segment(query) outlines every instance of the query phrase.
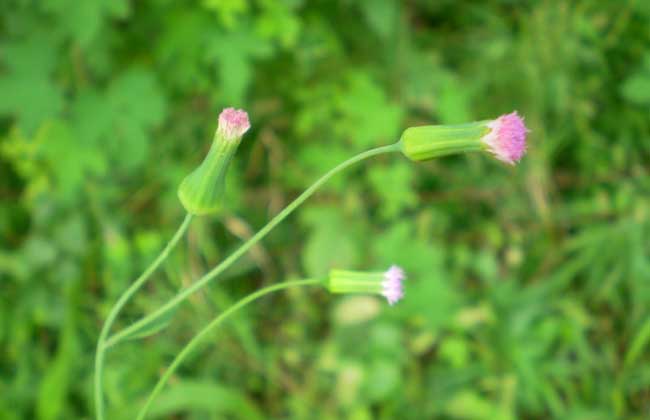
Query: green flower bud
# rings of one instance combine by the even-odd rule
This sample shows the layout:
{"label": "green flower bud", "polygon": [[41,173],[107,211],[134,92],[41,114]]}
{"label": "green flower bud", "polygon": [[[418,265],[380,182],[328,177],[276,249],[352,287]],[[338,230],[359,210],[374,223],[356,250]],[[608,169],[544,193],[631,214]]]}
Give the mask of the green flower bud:
{"label": "green flower bud", "polygon": [[241,141],[242,136],[250,127],[248,116],[245,111],[226,107],[219,116],[219,122],[210,151],[200,166],[187,176],[182,182],[178,191],[179,199],[189,214],[202,215],[217,212],[221,207],[221,202],[225,188],[225,178],[229,164]]}
{"label": "green flower bud", "polygon": [[526,136],[529,131],[526,127],[522,118],[515,112],[508,114],[502,115],[496,119],[456,125],[441,125],[412,127],[405,130],[399,142],[401,150],[405,156],[414,161],[427,160],[441,156],[473,151],[483,151],[487,152],[502,162],[513,165],[522,158],[526,151]]}

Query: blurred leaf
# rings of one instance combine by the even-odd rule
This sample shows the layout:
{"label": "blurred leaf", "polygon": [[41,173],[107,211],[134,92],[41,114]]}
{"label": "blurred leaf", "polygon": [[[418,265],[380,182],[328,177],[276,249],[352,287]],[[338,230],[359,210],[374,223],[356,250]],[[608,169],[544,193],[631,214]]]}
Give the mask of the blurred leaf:
{"label": "blurred leaf", "polygon": [[339,300],[335,307],[333,317],[336,322],[342,325],[352,325],[366,322],[376,317],[381,311],[381,304],[376,297],[362,296],[350,296]]}
{"label": "blurred leaf", "polygon": [[152,418],[168,418],[172,415],[184,411],[201,411],[209,413],[213,416],[235,416],[239,418],[254,419],[262,419],[266,418],[246,396],[234,389],[225,387],[216,383],[193,381],[181,381],[170,386],[158,397],[150,412]]}
{"label": "blurred leaf", "polygon": [[72,36],[81,46],[85,47],[89,45],[98,34],[106,18],[115,17],[126,17],[129,12],[129,4],[128,0],[114,0],[107,2],[99,0],[86,0],[80,3],[73,0],[52,0],[45,3],[48,9],[58,15],[58,20],[63,29]]}
{"label": "blurred leaf", "polygon": [[34,141],[42,147],[42,157],[50,169],[62,196],[70,196],[78,191],[86,176],[103,172],[105,168],[105,163],[100,155],[95,152],[91,145],[87,145],[77,140],[69,126],[62,121],[53,121],[42,126],[39,130]]}
{"label": "blurred leaf", "polygon": [[76,217],[72,216],[66,220],[61,220],[59,224],[55,229],[55,237],[57,244],[61,251],[73,256],[83,256],[87,245],[87,234],[84,222],[80,217]]}
{"label": "blurred leaf", "polygon": [[499,412],[498,407],[493,403],[470,390],[466,390],[457,394],[447,405],[446,410],[449,414],[455,418],[464,419],[489,419],[502,420],[511,419],[512,417]]}
{"label": "blurred leaf", "polygon": [[641,74],[633,75],[624,82],[621,89],[622,94],[625,99],[637,105],[646,105],[650,104],[650,73],[646,74]]}
{"label": "blurred leaf", "polygon": [[338,211],[333,208],[322,207],[320,208],[310,208],[303,217],[304,223],[310,227],[311,233],[302,252],[302,257],[305,268],[310,277],[325,277],[331,268],[355,267],[360,255],[355,237],[349,226]]}
{"label": "blurred leaf", "polygon": [[469,110],[470,96],[468,89],[468,81],[460,81],[454,75],[442,72],[439,78],[437,111],[440,117],[441,122],[445,124],[456,124],[471,120],[471,114]]}
{"label": "blurred leaf", "polygon": [[74,312],[74,302],[68,298],[65,324],[59,337],[58,349],[54,358],[44,374],[38,390],[38,398],[36,407],[37,419],[42,420],[58,419],[66,416],[66,406],[69,396],[69,389],[74,383],[74,366],[79,353],[76,320]]}
{"label": "blurred leaf", "polygon": [[52,44],[52,40],[35,35],[22,41],[10,43],[4,41],[1,46],[3,53],[0,57],[7,70],[5,74],[0,73],[0,115],[11,115],[17,119],[21,128],[29,135],[40,125],[42,121],[55,116],[63,109],[64,101],[62,90],[54,81],[51,75],[56,65],[56,46]]}
{"label": "blurred leaf", "polygon": [[443,253],[441,249],[427,242],[414,238],[414,233],[411,225],[403,221],[375,237],[374,249],[381,260],[388,264],[396,264],[404,267],[407,275],[405,286],[405,299],[399,304],[399,313],[425,320],[429,328],[435,330],[451,320],[459,304],[459,297],[442,266]]}
{"label": "blurred leaf", "polygon": [[624,367],[629,368],[636,360],[640,356],[650,340],[650,319],[648,319],[641,327],[635,337],[632,341],[627,352],[626,352],[624,360]]}
{"label": "blurred leaf", "polygon": [[388,39],[394,36],[396,30],[398,18],[398,2],[391,0],[370,0],[359,3],[365,18],[369,25],[381,38]]}
{"label": "blurred leaf", "polygon": [[469,354],[469,349],[466,341],[461,339],[450,337],[443,341],[440,346],[440,355],[442,359],[448,361],[454,368],[461,368],[467,365]]}
{"label": "blurred leaf", "polygon": [[293,13],[292,8],[301,3],[300,1],[283,1],[279,2],[274,0],[262,0],[258,2],[263,5],[264,13],[257,19],[256,26],[257,30],[264,38],[273,39],[277,39],[282,46],[286,48],[293,47],[297,42],[301,27],[301,20]]}
{"label": "blurred leaf", "polygon": [[256,37],[249,30],[243,29],[238,31],[229,33],[216,33],[210,39],[206,54],[206,58],[209,62],[218,64],[221,90],[221,102],[230,104],[234,106],[240,106],[243,102],[252,77],[253,66],[252,59],[266,57],[271,51],[270,46]]}
{"label": "blurred leaf", "polygon": [[369,179],[374,190],[382,199],[382,204],[379,209],[383,216],[390,219],[395,217],[405,210],[411,208],[419,201],[413,189],[413,172],[411,166],[407,163],[402,161],[389,165],[381,166],[377,165],[372,167],[369,172]]}
{"label": "blurred leaf", "polygon": [[378,360],[370,365],[368,369],[368,375],[365,382],[367,397],[372,401],[379,402],[389,397],[391,393],[396,392],[401,382],[401,375],[398,366],[393,362],[389,360]]}
{"label": "blurred leaf", "polygon": [[384,144],[393,143],[398,140],[398,134],[403,114],[403,110],[395,104],[390,103],[384,91],[370,77],[366,72],[356,71],[347,76],[346,85],[338,97],[336,104],[341,117],[336,123],[335,127],[339,135],[347,139],[362,148],[368,148]]}
{"label": "blurred leaf", "polygon": [[165,100],[151,72],[141,69],[131,69],[120,76],[112,82],[107,93],[107,98],[112,108],[114,136],[110,136],[108,144],[114,157],[119,157],[118,163],[128,168],[132,168],[140,164],[147,157],[150,138],[148,131],[163,120],[165,116],[166,106]]}
{"label": "blurred leaf", "polygon": [[237,20],[241,17],[241,15],[248,11],[248,0],[203,0],[202,3],[204,7],[217,13],[225,26],[231,28],[236,26]]}

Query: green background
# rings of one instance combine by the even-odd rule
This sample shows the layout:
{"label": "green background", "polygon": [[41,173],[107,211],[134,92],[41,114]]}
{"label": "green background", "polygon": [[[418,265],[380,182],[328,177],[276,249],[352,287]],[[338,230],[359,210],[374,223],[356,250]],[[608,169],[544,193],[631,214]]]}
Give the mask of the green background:
{"label": "green background", "polygon": [[226,210],[194,221],[187,237],[120,317],[117,328],[152,310],[219,262],[326,170],[355,153],[395,141],[407,126],[489,119],[517,109],[531,130],[528,156],[514,169],[478,153],[415,164],[396,154],[369,160],[336,177],[226,274],[180,307],[166,330],[143,340],[123,344],[108,353],[105,389],[110,419],[131,419],[164,368],[194,333],[236,299],[262,286],[289,279],[323,275],[330,267],[381,270],[396,262],[408,271],[407,299],[392,308],[372,296],[334,296],[318,289],[297,289],[264,298],[233,318],[181,367],[155,405],[157,418],[334,419],[580,419],[647,418],[650,402],[650,1],[435,1],[111,0],[3,0],[0,10],[0,418],[4,419],[92,419],[93,351],[101,325],[118,296],[157,254],[184,218],[175,189],[207,152],[220,110],[226,106],[244,107],[253,125],[243,141],[230,172]]}

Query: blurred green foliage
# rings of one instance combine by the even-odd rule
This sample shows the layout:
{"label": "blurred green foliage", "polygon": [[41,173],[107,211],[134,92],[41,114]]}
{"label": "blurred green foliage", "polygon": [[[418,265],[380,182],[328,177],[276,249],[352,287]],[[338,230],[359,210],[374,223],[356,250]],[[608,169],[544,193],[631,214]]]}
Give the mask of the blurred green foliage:
{"label": "blurred green foliage", "polygon": [[250,111],[253,129],[245,138],[229,177],[228,210],[193,223],[188,239],[123,314],[121,325],[149,311],[213,266],[322,173],[355,152],[394,141],[407,125],[486,119],[517,108],[532,129],[529,154],[515,170],[479,155],[461,156],[415,165],[398,156],[384,156],[356,167],[337,178],[217,282],[182,307],[164,333],[110,351],[105,388],[112,419],[131,418],[163,368],[190,337],[232,301],[265,284],[298,277],[322,275],[329,267],[378,270],[397,262],[409,271],[407,300],[392,308],[370,297],[337,297],[315,290],[295,290],[266,298],[237,316],[179,371],[155,407],[157,418],[490,419],[541,418],[583,419],[646,418],[650,405],[650,1],[442,1],[167,0],[5,0],[0,8],[0,409],[2,419],[61,419],[92,418],[92,356],[100,326],[119,294],[153,258],[184,217],[175,194],[179,181],[204,158],[222,106],[240,106]]}

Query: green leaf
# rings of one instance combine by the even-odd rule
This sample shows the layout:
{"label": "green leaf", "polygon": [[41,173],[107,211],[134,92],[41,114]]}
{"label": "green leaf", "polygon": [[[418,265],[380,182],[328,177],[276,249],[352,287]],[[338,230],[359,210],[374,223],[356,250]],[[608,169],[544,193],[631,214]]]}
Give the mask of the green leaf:
{"label": "green leaf", "polygon": [[155,54],[162,74],[161,78],[170,86],[170,91],[183,92],[194,91],[198,89],[210,91],[214,88],[213,72],[207,72],[203,63],[206,52],[206,46],[211,38],[206,38],[206,33],[214,33],[214,23],[210,16],[192,9],[172,14],[166,18],[168,23],[162,29],[160,36],[160,42],[156,44]]}
{"label": "green leaf", "polygon": [[71,104],[71,116],[72,128],[77,139],[83,139],[83,144],[101,149],[104,145],[104,141],[110,141],[113,136],[113,123],[114,114],[113,109],[102,93],[95,90],[88,89],[80,91]]}
{"label": "green leaf", "polygon": [[384,166],[374,165],[369,172],[369,178],[372,186],[375,192],[382,200],[380,207],[380,211],[383,216],[387,218],[394,218],[405,210],[413,207],[418,202],[418,198],[412,186],[413,182],[413,166],[409,162],[399,161]]}
{"label": "green leaf", "polygon": [[69,396],[69,392],[74,383],[74,366],[79,353],[78,345],[79,341],[76,331],[76,315],[72,312],[75,304],[69,298],[66,313],[66,320],[59,338],[59,344],[54,358],[50,362],[39,386],[36,407],[37,419],[42,420],[53,420],[66,417],[66,403]]}
{"label": "green leaf", "polygon": [[68,198],[78,191],[88,175],[102,174],[106,169],[106,163],[104,159],[91,144],[86,144],[78,139],[68,125],[64,121],[55,121],[45,123],[38,132],[35,141],[40,145],[45,162],[51,170],[61,195]]}
{"label": "green leaf", "polygon": [[397,105],[390,103],[385,93],[380,86],[373,81],[368,74],[356,70],[348,76],[345,86],[338,96],[336,102],[336,106],[341,115],[335,126],[338,135],[344,138],[348,138],[355,144],[363,148],[396,142],[399,138],[399,132],[404,110]]}
{"label": "green leaf", "polygon": [[439,85],[437,89],[438,92],[436,109],[442,123],[447,124],[453,124],[465,122],[471,120],[471,115],[469,111],[470,99],[471,99],[467,81],[461,81],[452,74],[446,72],[442,72],[439,78]]}
{"label": "green leaf", "polygon": [[[144,128],[150,128],[162,122],[165,116],[166,106],[165,98],[152,72],[142,68],[132,68],[121,75],[112,81],[107,93],[107,98],[113,109],[113,111],[126,120],[127,115],[135,124]],[[122,119],[118,117],[118,121]]]}
{"label": "green leaf", "polygon": [[256,58],[266,57],[271,51],[270,45],[266,42],[262,42],[251,30],[244,28],[230,33],[221,33],[214,30],[206,49],[206,59],[211,63],[217,63],[220,82],[219,103],[226,103],[233,106],[242,106],[253,75],[253,65],[252,61]]}
{"label": "green leaf", "polygon": [[365,18],[369,25],[381,38],[385,39],[394,38],[399,18],[399,3],[393,0],[367,0],[359,3]]}
{"label": "green leaf", "polygon": [[70,126],[64,120],[48,120],[42,124],[33,138],[24,137],[19,130],[14,130],[1,151],[3,155],[8,157],[28,185],[25,195],[28,200],[34,200],[44,194],[54,194],[60,199],[67,201],[80,198],[77,194],[87,176],[102,174],[106,169],[106,162],[103,156],[97,152],[93,144],[89,144],[79,141]]}
{"label": "green leaf", "polygon": [[163,418],[167,419],[180,412],[203,412],[210,413],[213,418],[238,418],[254,420],[268,418],[262,414],[251,400],[244,394],[235,389],[226,387],[217,383],[196,381],[181,381],[168,387],[157,399],[150,412],[151,418]]}
{"label": "green leaf", "polygon": [[305,224],[310,227],[311,232],[302,253],[303,264],[310,277],[324,277],[332,268],[355,268],[360,256],[357,241],[350,224],[345,221],[339,211],[333,208],[322,207],[320,208],[310,208],[303,217]]}
{"label": "green leaf", "polygon": [[134,68],[124,73],[112,82],[107,93],[107,99],[111,109],[113,134],[106,133],[106,142],[119,165],[128,169],[132,169],[142,164],[148,155],[149,144],[151,140],[150,131],[164,120],[166,112],[166,101],[152,73],[143,69]]}
{"label": "green leaf", "polygon": [[113,0],[109,1],[95,0],[86,0],[79,2],[72,0],[52,0],[45,3],[47,9],[57,14],[60,27],[64,29],[73,39],[83,47],[87,47],[93,41],[104,25],[105,20],[112,17],[126,17],[129,12],[129,4],[128,0]]}
{"label": "green leaf", "polygon": [[249,8],[248,1],[246,0],[203,0],[202,5],[207,9],[216,12],[224,26],[228,28],[232,28],[236,26],[241,16],[247,12]]}
{"label": "green leaf", "polygon": [[643,353],[644,348],[647,346],[650,341],[650,318],[644,322],[644,323],[632,341],[625,355],[624,360],[624,364],[625,368],[629,368]]}
{"label": "green leaf", "polygon": [[405,297],[397,306],[401,314],[408,317],[416,317],[426,322],[428,327],[435,330],[450,323],[460,306],[460,297],[453,285],[449,276],[443,267],[444,254],[442,248],[426,241],[416,238],[412,225],[405,220],[373,238],[373,251],[387,268],[390,264],[396,264],[404,268],[407,275]]}
{"label": "green leaf", "polygon": [[372,363],[368,367],[368,375],[365,379],[365,386],[367,397],[372,401],[379,402],[388,398],[390,394],[397,391],[401,382],[401,376],[399,366],[392,360],[382,358]]}
{"label": "green leaf", "polygon": [[621,88],[621,92],[624,98],[633,104],[642,105],[650,105],[650,74],[646,73],[642,73],[631,76],[624,82]]}
{"label": "green leaf", "polygon": [[511,414],[502,411],[497,403],[489,400],[472,390],[467,389],[458,393],[447,403],[445,408],[446,412],[454,418],[461,419],[466,419],[505,420],[513,418]]}
{"label": "green leaf", "polygon": [[64,101],[62,90],[54,82],[51,75],[54,69],[56,61],[56,46],[49,40],[35,35],[23,41],[4,44],[0,46],[3,51],[1,58],[8,70],[5,74],[0,73],[0,115],[9,115],[17,119],[19,125],[30,137],[43,120],[53,117],[63,109]]}
{"label": "green leaf", "polygon": [[298,41],[301,29],[301,21],[297,15],[292,11],[292,6],[296,6],[300,2],[290,1],[262,0],[261,3],[264,11],[260,17],[256,20],[255,26],[258,33],[267,39],[273,40],[277,39],[282,46],[286,48],[293,47]]}

